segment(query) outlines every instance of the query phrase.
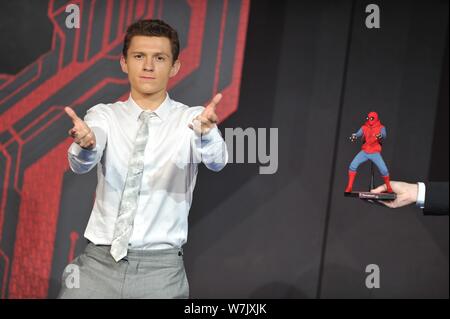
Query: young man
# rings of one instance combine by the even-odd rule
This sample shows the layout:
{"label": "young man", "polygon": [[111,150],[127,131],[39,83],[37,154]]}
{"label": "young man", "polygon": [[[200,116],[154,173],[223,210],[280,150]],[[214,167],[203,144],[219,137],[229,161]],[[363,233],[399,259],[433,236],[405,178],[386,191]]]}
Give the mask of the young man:
{"label": "young man", "polygon": [[178,59],[180,47],[177,32],[162,20],[141,20],[128,27],[124,42],[123,53],[120,62],[123,72],[127,73],[131,87],[131,93],[128,101],[109,104],[99,104],[89,109],[83,121],[71,108],[64,109],[73,122],[73,127],[68,133],[75,139],[68,151],[70,167],[75,173],[84,174],[97,165],[98,181],[94,206],[84,235],[89,242],[84,253],[71,262],[69,271],[76,266],[80,275],[79,288],[71,288],[67,286],[68,273],[66,268],[63,274],[60,298],[189,298],[189,288],[184,267],[182,246],[187,240],[188,216],[197,174],[197,165],[201,160],[210,170],[219,171],[224,167],[228,159],[226,145],[216,125],[218,119],[215,110],[221,98],[220,94],[216,95],[207,107],[189,107],[171,99],[166,91],[169,79],[177,74],[181,65]]}

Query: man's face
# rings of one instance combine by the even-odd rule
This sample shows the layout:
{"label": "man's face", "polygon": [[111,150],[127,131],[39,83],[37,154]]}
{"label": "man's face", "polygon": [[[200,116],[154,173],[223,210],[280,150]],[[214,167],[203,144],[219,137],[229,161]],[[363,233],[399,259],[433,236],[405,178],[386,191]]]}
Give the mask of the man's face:
{"label": "man's face", "polygon": [[133,36],[128,49],[126,60],[122,55],[120,62],[123,72],[127,73],[132,89],[143,95],[153,94],[162,91],[166,91],[169,78],[176,75],[180,67],[179,59],[173,63],[170,40],[166,37],[144,36]]}

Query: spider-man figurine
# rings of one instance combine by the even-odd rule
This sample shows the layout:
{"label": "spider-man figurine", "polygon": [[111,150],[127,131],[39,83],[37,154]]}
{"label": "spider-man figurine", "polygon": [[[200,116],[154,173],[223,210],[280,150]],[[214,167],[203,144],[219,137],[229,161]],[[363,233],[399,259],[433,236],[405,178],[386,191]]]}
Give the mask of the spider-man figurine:
{"label": "spider-man figurine", "polygon": [[350,165],[348,173],[348,183],[345,192],[347,193],[351,193],[353,184],[359,165],[370,159],[378,168],[382,176],[387,187],[387,193],[393,193],[390,183],[389,173],[386,165],[381,155],[381,141],[386,138],[386,128],[381,123],[376,112],[370,112],[366,118],[365,124],[355,133],[349,139],[353,142],[362,137],[363,144],[362,149],[354,158]]}

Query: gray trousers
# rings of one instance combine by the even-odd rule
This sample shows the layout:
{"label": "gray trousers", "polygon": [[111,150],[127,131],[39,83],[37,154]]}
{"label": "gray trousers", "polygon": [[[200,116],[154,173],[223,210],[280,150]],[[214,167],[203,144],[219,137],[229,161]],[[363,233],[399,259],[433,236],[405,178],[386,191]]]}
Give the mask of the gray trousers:
{"label": "gray trousers", "polygon": [[58,297],[63,299],[78,298],[114,299],[119,298],[189,298],[189,287],[184,266],[182,249],[144,250],[130,250],[125,258],[116,263],[110,254],[110,246],[99,246],[89,243],[86,248],[84,253],[77,257],[64,269],[61,282],[61,290]]}

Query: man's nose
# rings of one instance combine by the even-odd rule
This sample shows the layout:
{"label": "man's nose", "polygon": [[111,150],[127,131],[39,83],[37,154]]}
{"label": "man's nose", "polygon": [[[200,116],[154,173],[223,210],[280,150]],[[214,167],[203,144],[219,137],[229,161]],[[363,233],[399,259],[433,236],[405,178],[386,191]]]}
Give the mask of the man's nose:
{"label": "man's nose", "polygon": [[146,58],[144,62],[144,66],[143,66],[145,71],[153,71],[154,69],[153,59],[149,58],[151,59]]}

